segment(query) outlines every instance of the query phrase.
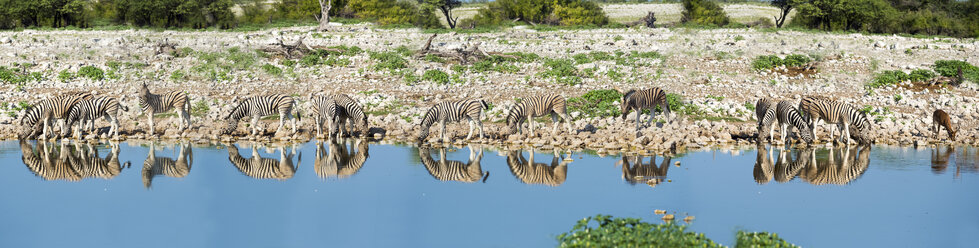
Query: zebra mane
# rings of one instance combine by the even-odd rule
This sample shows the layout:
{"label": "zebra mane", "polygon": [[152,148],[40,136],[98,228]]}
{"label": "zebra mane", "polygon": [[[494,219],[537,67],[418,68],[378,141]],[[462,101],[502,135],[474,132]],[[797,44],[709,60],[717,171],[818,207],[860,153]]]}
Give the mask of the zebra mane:
{"label": "zebra mane", "polygon": [[629,99],[633,94],[637,92],[635,89],[632,89],[628,91],[624,94],[623,95],[623,99]]}

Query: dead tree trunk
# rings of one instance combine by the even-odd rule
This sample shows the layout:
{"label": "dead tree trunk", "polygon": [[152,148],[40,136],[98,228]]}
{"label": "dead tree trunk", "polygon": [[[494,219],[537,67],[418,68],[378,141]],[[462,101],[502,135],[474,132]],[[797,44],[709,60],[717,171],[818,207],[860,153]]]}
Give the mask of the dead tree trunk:
{"label": "dead tree trunk", "polygon": [[458,19],[458,17],[454,18],[452,16],[450,7],[446,5],[444,5],[439,7],[446,19],[447,23],[450,27],[450,29],[454,29],[456,26]]}
{"label": "dead tree trunk", "polygon": [[321,15],[319,19],[319,25],[317,29],[319,31],[326,31],[329,25],[329,11],[331,10],[332,6],[332,0],[318,0],[319,4],[321,8]]}

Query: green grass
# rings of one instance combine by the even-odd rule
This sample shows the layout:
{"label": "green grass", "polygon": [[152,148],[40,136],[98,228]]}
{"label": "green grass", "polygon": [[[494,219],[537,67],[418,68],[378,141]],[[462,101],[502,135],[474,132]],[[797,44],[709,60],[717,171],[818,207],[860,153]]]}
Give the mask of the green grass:
{"label": "green grass", "polygon": [[450,81],[449,75],[447,73],[437,69],[434,69],[430,70],[426,70],[422,76],[422,80],[431,81],[441,85],[444,84],[448,84]]}
{"label": "green grass", "polygon": [[408,62],[399,52],[393,51],[388,51],[384,52],[370,52],[369,57],[377,62],[372,68],[376,70],[387,70],[392,71],[407,68]]}
{"label": "green grass", "polygon": [[579,118],[596,117],[601,117],[620,116],[621,114],[619,105],[614,103],[620,100],[622,94],[615,90],[592,90],[579,97],[572,97],[567,100],[568,107],[568,112],[579,112],[580,114]]}
{"label": "green grass", "polygon": [[548,69],[538,75],[542,76],[540,77],[553,79],[558,83],[568,85],[575,85],[580,84],[582,80],[580,76],[582,74],[577,69],[571,59],[551,59],[544,62],[544,67]]}
{"label": "green grass", "polygon": [[807,55],[796,54],[787,55],[784,60],[776,55],[764,55],[756,57],[752,62],[752,68],[759,71],[772,69],[780,66],[793,67],[801,67],[807,64],[813,60]]}

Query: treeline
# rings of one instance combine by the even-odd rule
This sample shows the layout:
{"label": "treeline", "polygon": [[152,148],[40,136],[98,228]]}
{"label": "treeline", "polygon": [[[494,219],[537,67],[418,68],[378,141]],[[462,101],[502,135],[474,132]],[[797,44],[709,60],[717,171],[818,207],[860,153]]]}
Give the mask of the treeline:
{"label": "treeline", "polygon": [[979,37],[979,0],[958,1],[954,0],[788,0],[797,9],[798,13],[792,20],[791,25],[828,31],[843,30],[877,33],[896,33],[938,35],[961,37]]}

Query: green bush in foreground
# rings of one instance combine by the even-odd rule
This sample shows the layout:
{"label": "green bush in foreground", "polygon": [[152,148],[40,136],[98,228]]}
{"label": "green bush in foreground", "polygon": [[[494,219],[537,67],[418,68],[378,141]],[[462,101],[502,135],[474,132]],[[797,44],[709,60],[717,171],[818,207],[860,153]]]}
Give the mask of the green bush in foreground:
{"label": "green bush in foreground", "polygon": [[101,80],[105,78],[105,74],[103,70],[94,66],[83,66],[78,70],[77,75],[89,78],[93,80]]}
{"label": "green bush in foreground", "polygon": [[[672,223],[662,224],[653,224],[644,222],[637,218],[617,218],[606,215],[598,215],[579,220],[569,232],[558,235],[557,239],[561,247],[726,247],[707,238],[701,233],[690,232],[686,230],[686,226]],[[736,247],[798,247],[778,237],[778,235],[765,232],[749,232],[739,231],[736,236]]]}
{"label": "green bush in foreground", "polygon": [[571,112],[579,112],[582,117],[602,117],[617,116],[621,115],[620,109],[617,101],[619,101],[622,95],[619,91],[608,89],[610,90],[592,90],[579,97],[572,97],[567,100],[569,114]]}
{"label": "green bush in foreground", "polygon": [[445,84],[449,83],[449,76],[446,72],[436,69],[432,69],[434,70],[426,70],[422,76],[422,80],[426,80],[434,82],[438,84]]}
{"label": "green bush in foreground", "polygon": [[541,73],[542,77],[555,79],[559,83],[567,85],[575,85],[581,83],[581,79],[579,76],[579,72],[571,59],[552,59],[545,62],[544,66],[549,69]]}
{"label": "green bush in foreground", "polygon": [[959,68],[961,68],[963,75],[964,79],[977,83],[979,83],[979,67],[976,66],[964,61],[956,60],[937,60],[934,65],[934,70],[940,75],[947,77],[957,77]]}
{"label": "green bush in foreground", "polygon": [[899,70],[894,70],[884,71],[877,74],[868,86],[874,88],[884,87],[906,81],[915,82],[924,82],[936,77],[935,73],[930,70],[924,69],[918,69],[909,74]]}

